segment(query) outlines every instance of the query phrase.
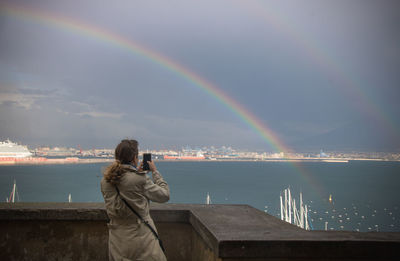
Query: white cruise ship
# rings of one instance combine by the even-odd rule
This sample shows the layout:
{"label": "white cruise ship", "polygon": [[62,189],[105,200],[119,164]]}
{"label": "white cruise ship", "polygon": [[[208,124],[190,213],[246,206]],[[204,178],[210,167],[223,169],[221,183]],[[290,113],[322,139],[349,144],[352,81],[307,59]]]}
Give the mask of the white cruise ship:
{"label": "white cruise ship", "polygon": [[11,142],[10,140],[7,140],[3,142],[0,142],[0,159],[3,158],[24,158],[32,156],[32,153],[28,150],[27,146],[20,145],[16,143]]}

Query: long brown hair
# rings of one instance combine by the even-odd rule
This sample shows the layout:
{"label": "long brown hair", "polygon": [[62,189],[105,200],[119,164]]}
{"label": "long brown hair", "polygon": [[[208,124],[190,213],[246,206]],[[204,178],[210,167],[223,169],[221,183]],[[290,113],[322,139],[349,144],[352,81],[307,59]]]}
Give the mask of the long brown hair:
{"label": "long brown hair", "polygon": [[106,181],[114,185],[119,183],[121,176],[127,171],[126,167],[122,166],[122,164],[131,164],[134,159],[138,156],[138,142],[135,140],[130,140],[126,139],[121,141],[118,145],[115,150],[115,157],[116,161],[114,162],[105,169],[103,174]]}

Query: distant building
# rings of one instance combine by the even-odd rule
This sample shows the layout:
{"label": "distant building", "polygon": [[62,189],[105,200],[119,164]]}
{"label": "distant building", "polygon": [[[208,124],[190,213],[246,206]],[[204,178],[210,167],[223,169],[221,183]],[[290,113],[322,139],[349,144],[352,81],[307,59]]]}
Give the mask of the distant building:
{"label": "distant building", "polygon": [[321,148],[319,157],[322,158],[326,158],[330,156],[326,154],[326,152],[325,154]]}

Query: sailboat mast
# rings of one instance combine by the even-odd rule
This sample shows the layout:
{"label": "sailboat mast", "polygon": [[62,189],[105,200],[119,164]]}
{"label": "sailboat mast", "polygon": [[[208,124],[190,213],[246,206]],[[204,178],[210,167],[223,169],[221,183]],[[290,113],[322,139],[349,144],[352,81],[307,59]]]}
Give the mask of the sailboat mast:
{"label": "sailboat mast", "polygon": [[298,219],[296,217],[296,212],[297,212],[295,199],[293,199],[293,208],[292,206],[293,212],[293,223],[296,225],[298,225]]}
{"label": "sailboat mast", "polygon": [[300,225],[303,229],[304,227],[304,208],[303,203],[302,194],[300,191]]}
{"label": "sailboat mast", "polygon": [[14,183],[12,193],[12,203],[16,202],[15,201],[16,187],[16,182],[14,179]]}
{"label": "sailboat mast", "polygon": [[289,209],[288,211],[289,213],[289,223],[292,223],[291,206],[292,202],[291,198],[291,194],[290,189],[288,189],[288,193],[289,207],[288,205]]}
{"label": "sailboat mast", "polygon": [[309,230],[308,220],[307,216],[308,218],[308,214],[307,205],[305,205],[305,229],[308,230]]}
{"label": "sailboat mast", "polygon": [[287,189],[285,189],[285,202],[284,206],[285,214],[285,221],[288,222],[288,213],[287,209],[288,211],[287,206]]}
{"label": "sailboat mast", "polygon": [[206,202],[207,206],[208,205],[212,202],[211,201],[209,193],[207,193]]}

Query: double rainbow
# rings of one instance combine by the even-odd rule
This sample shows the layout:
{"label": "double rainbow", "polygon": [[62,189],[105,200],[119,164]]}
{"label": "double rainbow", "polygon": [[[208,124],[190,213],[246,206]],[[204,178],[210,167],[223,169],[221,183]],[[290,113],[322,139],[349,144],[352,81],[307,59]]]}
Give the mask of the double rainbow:
{"label": "double rainbow", "polygon": [[[30,7],[12,4],[0,4],[1,11],[0,15],[5,15],[39,23],[66,31],[95,39],[99,41],[107,43],[115,47],[123,49],[135,55],[139,55],[186,80],[192,85],[200,89],[227,108],[238,117],[267,143],[271,148],[277,152],[291,152],[292,150],[283,143],[271,129],[253,114],[219,88],[197,74],[163,55],[143,46],[132,40],[107,30],[58,14],[48,12]],[[291,162],[290,166],[308,182],[321,197],[327,197],[325,192],[322,185],[298,162]]]}

